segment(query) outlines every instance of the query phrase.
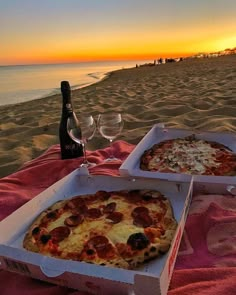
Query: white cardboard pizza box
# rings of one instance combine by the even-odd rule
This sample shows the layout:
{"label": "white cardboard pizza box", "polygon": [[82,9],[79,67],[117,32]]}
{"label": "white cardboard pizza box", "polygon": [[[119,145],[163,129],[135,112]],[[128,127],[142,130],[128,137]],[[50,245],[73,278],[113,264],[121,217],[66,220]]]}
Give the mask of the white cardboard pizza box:
{"label": "white cardboard pizza box", "polygon": [[[131,176],[153,178],[162,179],[166,179],[174,181],[189,181],[192,176],[187,174],[154,172],[141,170],[139,166],[140,164],[140,159],[144,151],[150,148],[155,144],[161,142],[165,140],[177,138],[183,138],[190,135],[194,134],[196,138],[206,140],[218,142],[230,148],[234,152],[236,153],[236,134],[230,133],[211,132],[203,131],[195,131],[191,130],[170,128],[166,128],[164,124],[160,123],[153,126],[150,131],[146,134],[131,153],[120,167],[119,171],[121,176]],[[194,182],[201,183],[229,183],[233,181],[236,181],[236,177],[230,176],[215,176],[197,175],[193,175]]]}
{"label": "white cardboard pizza box", "polygon": [[[128,177],[117,177],[97,175],[95,176],[89,175],[86,169],[78,169],[73,172],[44,191],[3,220],[0,224],[0,268],[30,276],[42,280],[88,292],[95,294],[100,294],[104,295],[109,294],[133,294],[137,295],[150,294],[159,294],[163,295],[167,293],[168,288],[183,231],[192,193],[192,179],[187,182],[174,182],[163,180]],[[107,267],[81,262],[58,259],[45,256],[25,250],[22,246],[22,242],[25,234],[28,228],[36,216],[43,210],[58,200],[69,198],[76,195],[96,192],[98,190],[143,189],[156,189],[167,195],[172,204],[175,217],[178,222],[178,226],[169,251],[165,254],[144,264],[136,270],[128,270],[110,267]]]}

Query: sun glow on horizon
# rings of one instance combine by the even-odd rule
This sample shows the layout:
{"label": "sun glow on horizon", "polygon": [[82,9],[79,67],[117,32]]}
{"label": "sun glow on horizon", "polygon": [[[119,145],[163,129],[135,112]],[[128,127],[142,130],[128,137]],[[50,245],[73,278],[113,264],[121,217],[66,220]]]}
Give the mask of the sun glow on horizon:
{"label": "sun glow on horizon", "polygon": [[[14,50],[10,51],[10,50],[4,55],[4,59],[0,57],[0,64],[4,65],[25,64],[61,63],[97,61],[122,60],[151,60],[161,58],[171,58],[186,57],[194,55],[200,52],[214,52],[221,51],[227,48],[234,48],[236,44],[236,36],[220,36],[222,37],[203,40],[197,38],[188,40],[188,39],[177,41],[179,40],[169,40],[165,38],[164,40],[153,40],[145,38],[145,42],[141,43],[135,40],[132,42],[124,42],[119,46],[114,42],[107,43],[89,44],[89,42],[82,47],[73,43],[59,49],[57,44],[51,43],[48,48],[37,48],[37,47],[33,41],[31,47],[25,48],[19,45],[17,55]],[[66,43],[70,43],[68,39]]]}
{"label": "sun glow on horizon", "polygon": [[114,60],[151,60],[163,57],[186,57],[202,52],[213,52],[236,47],[236,22],[234,14],[236,10],[236,2],[232,0],[225,0],[223,4],[217,0],[212,7],[211,0],[199,1],[179,0],[178,3],[169,0],[164,3],[159,3],[155,0],[138,1],[132,0],[121,1],[111,0],[92,0],[87,2],[73,1],[68,7],[68,3],[50,3],[46,0],[37,1],[31,0],[29,5],[28,1],[22,0],[14,6],[8,5],[8,2],[0,3],[0,30],[1,36],[0,65],[55,63]]}
{"label": "sun glow on horizon", "polygon": [[163,40],[163,43],[159,40],[155,41],[148,39],[143,44],[139,44],[139,41],[126,43],[118,47],[116,44],[97,44],[92,45],[88,44],[80,49],[78,45],[74,45],[58,48],[57,44],[52,44],[46,49],[42,48],[38,49],[36,45],[26,49],[19,47],[19,51],[17,56],[13,51],[8,51],[8,54],[4,56],[4,62],[2,62],[0,58],[0,64],[10,65],[19,64],[33,64],[79,62],[97,61],[120,60],[150,60],[157,59],[161,57],[166,58],[170,58],[187,57],[202,52],[214,52],[221,51],[227,48],[234,48],[236,44],[236,36],[205,40],[183,40],[179,41],[173,40]]}

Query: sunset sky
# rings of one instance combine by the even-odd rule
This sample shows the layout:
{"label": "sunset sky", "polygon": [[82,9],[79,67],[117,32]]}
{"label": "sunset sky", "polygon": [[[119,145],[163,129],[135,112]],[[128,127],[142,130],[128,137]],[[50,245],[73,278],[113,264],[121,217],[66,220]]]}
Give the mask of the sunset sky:
{"label": "sunset sky", "polygon": [[108,60],[155,59],[161,57],[173,57],[186,56],[201,52],[211,52],[236,47],[236,0],[167,0],[163,1],[155,0],[17,0],[0,0],[0,65],[52,63],[88,61],[99,60]]}

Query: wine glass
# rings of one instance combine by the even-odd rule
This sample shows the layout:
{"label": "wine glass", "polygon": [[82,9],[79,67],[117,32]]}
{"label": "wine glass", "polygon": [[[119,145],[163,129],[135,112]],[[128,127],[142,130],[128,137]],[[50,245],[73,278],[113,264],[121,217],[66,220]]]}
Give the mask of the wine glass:
{"label": "wine glass", "polygon": [[93,138],[94,135],[96,130],[96,124],[94,119],[92,115],[87,114],[83,114],[80,116],[80,120],[79,120],[72,116],[68,117],[67,124],[67,131],[70,137],[76,142],[80,144],[82,144],[83,150],[83,163],[79,166],[82,167],[92,167],[96,165],[96,163],[92,163],[87,160],[86,149],[86,143]]}
{"label": "wine glass", "polygon": [[115,157],[113,153],[112,147],[112,143],[115,138],[120,134],[123,128],[124,124],[122,117],[120,113],[112,112],[107,113],[99,114],[97,123],[99,132],[102,136],[110,141],[110,145],[111,149],[110,150],[110,156],[104,161],[121,161],[121,160]]}

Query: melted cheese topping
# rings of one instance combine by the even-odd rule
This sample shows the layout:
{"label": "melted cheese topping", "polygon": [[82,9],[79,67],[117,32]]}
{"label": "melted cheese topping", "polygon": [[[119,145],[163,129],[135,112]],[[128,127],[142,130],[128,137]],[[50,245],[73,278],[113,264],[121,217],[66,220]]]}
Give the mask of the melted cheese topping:
{"label": "melted cheese topping", "polygon": [[50,231],[54,229],[55,228],[62,226],[64,226],[64,221],[67,217],[71,216],[71,213],[69,212],[64,212],[61,216],[52,222],[49,222],[47,228],[48,231]]}
{"label": "melted cheese topping", "polygon": [[[166,228],[164,223],[165,217],[169,217],[173,222],[174,231],[176,227],[176,221],[173,219],[171,206],[168,199],[152,202],[140,201],[136,202],[130,202],[123,197],[115,194],[113,194],[108,200],[95,202],[88,205],[89,208],[99,208],[102,210],[107,205],[112,202],[116,202],[116,207],[114,212],[119,212],[123,214],[123,219],[117,223],[113,223],[113,221],[106,217],[109,215],[104,212],[100,218],[92,218],[85,215],[82,223],[77,226],[70,226],[70,235],[58,243],[58,249],[61,258],[67,258],[68,252],[79,256],[82,252],[87,241],[88,241],[93,237],[99,235],[106,236],[111,244],[114,246],[121,243],[127,244],[128,239],[132,234],[139,233],[145,233],[145,228],[141,226],[133,225],[133,218],[131,214],[134,209],[139,206],[144,206],[148,208],[150,216],[153,218],[154,222],[159,222],[159,215],[160,217],[160,222],[162,228]],[[47,227],[47,233],[58,227],[64,226],[65,219],[73,214],[69,210],[64,212],[55,220],[51,222],[49,220]],[[161,234],[159,229],[154,227],[149,229],[149,232],[153,232],[153,241],[160,243],[161,241]],[[151,195],[158,198],[162,195],[158,192],[153,192],[152,190]],[[150,191],[143,191],[144,195]],[[164,235],[162,238],[168,240]]]}
{"label": "melted cheese topping", "polygon": [[169,148],[163,148],[162,153],[154,155],[154,156],[149,163],[149,169],[161,168],[159,170],[163,169],[168,168],[178,173],[184,172],[185,173],[194,174],[192,173],[202,174],[205,172],[207,167],[216,167],[220,165],[220,163],[215,161],[216,149],[206,142],[202,140],[199,140],[191,142],[184,140],[179,140],[173,141],[173,145]]}
{"label": "melted cheese topping", "polygon": [[83,250],[84,244],[85,241],[89,240],[91,234],[94,233],[103,235],[108,231],[111,226],[112,225],[104,221],[104,216],[100,217],[102,218],[96,219],[95,219],[91,222],[90,223],[87,219],[80,225],[74,228],[74,229],[71,233],[68,239],[66,239],[59,243],[61,251],[62,250],[66,250],[71,252],[76,251],[76,252],[80,252]]}
{"label": "melted cheese topping", "polygon": [[[107,237],[111,240],[112,240],[114,244],[119,243],[124,243],[126,244],[128,239],[130,236],[131,235],[135,233],[144,233],[144,229],[140,227],[138,228],[131,223],[131,222],[124,222],[120,223],[113,225],[113,226],[109,231],[107,234]],[[130,220],[132,221],[132,219]]]}

